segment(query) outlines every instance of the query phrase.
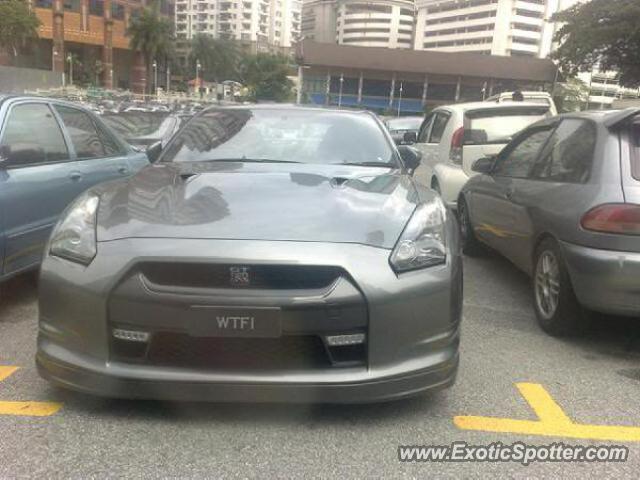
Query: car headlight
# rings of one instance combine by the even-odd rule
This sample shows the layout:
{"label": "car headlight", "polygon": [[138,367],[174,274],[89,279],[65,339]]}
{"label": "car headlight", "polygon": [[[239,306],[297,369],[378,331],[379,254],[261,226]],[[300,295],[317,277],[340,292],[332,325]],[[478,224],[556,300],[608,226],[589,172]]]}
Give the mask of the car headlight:
{"label": "car headlight", "polygon": [[446,210],[444,205],[438,197],[429,203],[423,204],[417,207],[404,230],[390,257],[390,262],[394,270],[398,273],[427,267],[445,263],[446,259],[446,237],[445,228]]}
{"label": "car headlight", "polygon": [[49,254],[87,265],[91,262],[97,253],[96,238],[96,222],[99,197],[93,194],[83,194],[66,210],[66,214],[58,223],[51,236]]}

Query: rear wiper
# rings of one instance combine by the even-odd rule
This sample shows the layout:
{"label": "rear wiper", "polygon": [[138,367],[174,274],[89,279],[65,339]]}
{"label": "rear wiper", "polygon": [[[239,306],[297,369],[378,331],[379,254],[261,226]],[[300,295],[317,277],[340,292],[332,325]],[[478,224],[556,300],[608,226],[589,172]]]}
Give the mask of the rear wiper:
{"label": "rear wiper", "polygon": [[289,160],[270,159],[250,158],[240,157],[242,158],[219,158],[207,160],[203,160],[206,162],[236,162],[257,163],[301,163],[301,162]]}

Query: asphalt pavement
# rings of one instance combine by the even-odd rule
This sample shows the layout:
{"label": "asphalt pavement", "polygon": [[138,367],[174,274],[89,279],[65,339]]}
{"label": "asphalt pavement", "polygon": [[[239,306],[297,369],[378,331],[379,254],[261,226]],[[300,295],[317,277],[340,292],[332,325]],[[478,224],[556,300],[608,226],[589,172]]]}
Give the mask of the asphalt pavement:
{"label": "asphalt pavement", "polygon": [[[637,435],[640,428],[640,320],[597,316],[584,336],[571,339],[550,338],[537,327],[530,303],[529,279],[500,257],[492,254],[465,261],[465,301],[460,373],[456,385],[448,390],[392,403],[356,406],[177,403],[101,399],[55,389],[38,377],[34,364],[37,323],[37,276],[24,274],[0,286],[0,366],[20,367],[0,381],[0,478],[31,477],[64,478],[112,477],[147,478],[169,477],[212,478],[330,478],[435,477],[439,478],[534,477],[588,478],[637,477],[640,465],[640,441],[596,438],[603,431],[589,425],[620,426],[612,435]],[[630,458],[624,463],[535,463],[526,467],[518,463],[439,463],[435,462],[403,463],[398,460],[398,445],[445,445],[462,441],[475,445],[522,442],[533,445],[559,443],[581,445],[628,445]],[[573,428],[554,428],[555,417],[548,420],[550,427],[535,433],[536,414],[519,389],[519,385],[533,385],[547,393],[571,420],[588,438],[575,439]],[[58,402],[62,407],[51,415],[41,417],[1,412],[3,403],[18,402]],[[466,430],[460,416],[498,417],[517,421],[509,423],[491,422],[521,431],[494,432],[480,424],[480,430]]]}

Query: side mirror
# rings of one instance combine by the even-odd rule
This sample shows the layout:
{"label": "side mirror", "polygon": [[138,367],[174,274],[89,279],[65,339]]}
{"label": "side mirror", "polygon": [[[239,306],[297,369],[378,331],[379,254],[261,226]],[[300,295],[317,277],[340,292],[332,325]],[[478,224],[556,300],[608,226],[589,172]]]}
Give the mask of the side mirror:
{"label": "side mirror", "polygon": [[495,164],[496,158],[495,156],[488,156],[478,159],[472,166],[472,171],[482,174],[490,174],[493,169]]}
{"label": "side mirror", "polygon": [[409,131],[404,133],[403,138],[403,143],[406,145],[411,145],[417,143],[417,132],[413,131]]}
{"label": "side mirror", "polygon": [[148,147],[146,151],[147,156],[150,163],[154,163],[159,157],[162,151],[162,143],[161,141],[157,141]]}
{"label": "side mirror", "polygon": [[417,168],[420,164],[422,157],[422,153],[414,147],[404,145],[398,147],[398,151],[405,165],[412,175]]}

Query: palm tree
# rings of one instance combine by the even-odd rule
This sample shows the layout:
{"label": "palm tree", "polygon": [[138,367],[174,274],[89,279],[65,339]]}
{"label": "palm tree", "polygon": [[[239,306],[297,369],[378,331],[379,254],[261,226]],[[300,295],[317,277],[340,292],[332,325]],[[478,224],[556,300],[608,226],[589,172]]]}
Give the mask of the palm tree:
{"label": "palm tree", "polygon": [[[168,62],[170,58],[174,56],[174,48],[173,25],[169,19],[160,15],[159,10],[158,2],[154,2],[151,6],[143,9],[140,15],[136,18],[132,19],[127,33],[130,38],[130,47],[141,52],[144,58],[148,79],[151,64],[155,60],[163,59]],[[148,82],[149,87],[152,82]]]}
{"label": "palm tree", "polygon": [[38,38],[38,29],[40,22],[33,11],[30,10],[28,4],[22,0],[5,0],[0,2],[0,50],[4,50],[11,53],[15,59],[20,51],[30,42]]}
{"label": "palm tree", "polygon": [[241,57],[241,48],[235,41],[226,39],[217,39],[205,34],[198,34],[191,40],[190,64],[194,65],[199,61],[202,67],[202,75],[206,80],[217,82],[228,80],[237,80],[238,74],[239,61]]}

